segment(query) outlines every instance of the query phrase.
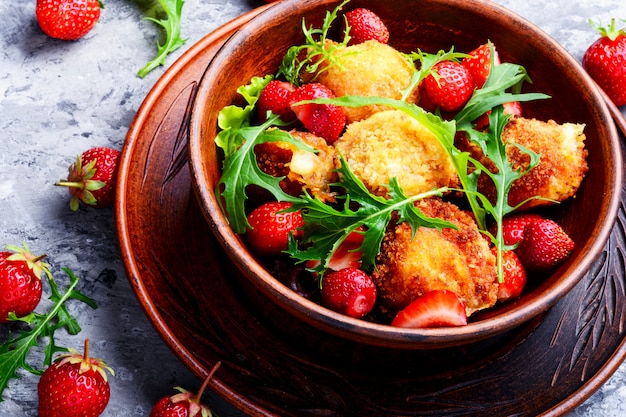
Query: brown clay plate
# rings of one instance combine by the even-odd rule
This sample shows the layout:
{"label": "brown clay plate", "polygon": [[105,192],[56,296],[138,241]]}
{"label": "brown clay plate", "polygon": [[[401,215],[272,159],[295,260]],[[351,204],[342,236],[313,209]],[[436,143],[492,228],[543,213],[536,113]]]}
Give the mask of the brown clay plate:
{"label": "brown clay plate", "polygon": [[605,382],[625,358],[625,226],[624,197],[609,241],[592,269],[576,287],[545,315],[497,338],[464,347],[425,351],[397,350],[361,345],[324,333],[289,316],[249,285],[218,244],[193,195],[186,151],[187,117],[201,76],[216,51],[231,34],[261,10],[257,9],[228,23],[194,45],[159,80],[141,106],[127,136],[120,164],[116,212],[119,241],[128,277],[142,307],[164,341],[190,370],[203,380],[216,362],[222,362],[211,388],[242,411],[254,416],[485,416],[510,416],[563,415],[581,403]]}

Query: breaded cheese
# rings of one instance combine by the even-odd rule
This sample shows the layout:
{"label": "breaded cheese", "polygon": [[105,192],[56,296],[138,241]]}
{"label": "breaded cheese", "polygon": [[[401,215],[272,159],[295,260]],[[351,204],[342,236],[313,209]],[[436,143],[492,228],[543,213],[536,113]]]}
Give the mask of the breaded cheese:
{"label": "breaded cheese", "polygon": [[[339,49],[334,53],[339,65],[330,65],[328,69],[318,74],[316,80],[331,89],[338,97],[347,95],[370,96],[377,96],[397,99],[401,99],[403,90],[409,87],[414,71],[414,67],[407,57],[392,47],[373,40]],[[370,115],[385,108],[381,106],[368,106],[366,107],[351,108],[345,107],[346,119],[348,123],[364,119]],[[416,98],[412,96],[407,102],[414,102]]]}
{"label": "breaded cheese", "polygon": [[374,195],[386,196],[388,191],[387,186],[391,178],[395,177],[406,194],[412,196],[441,187],[458,185],[458,177],[451,161],[443,146],[435,135],[421,123],[400,110],[386,110],[372,115],[364,120],[350,124],[343,135],[335,142],[335,146],[345,158],[352,171]]}
{"label": "breaded cheese", "polygon": [[419,201],[416,205],[426,216],[440,218],[457,226],[458,230],[446,227],[440,231],[433,228],[421,227],[417,229],[414,238],[410,226],[406,223],[401,223],[389,229],[385,235],[372,277],[377,287],[381,309],[385,313],[392,316],[419,297],[432,290],[448,290],[453,292],[465,303],[467,316],[479,310],[491,307],[496,304],[498,288],[496,259],[487,242],[480,234],[472,217],[454,205],[436,197]]}
{"label": "breaded cheese", "polygon": [[322,201],[334,201],[334,195],[329,186],[338,180],[338,174],[334,171],[337,165],[337,156],[335,148],[327,144],[325,140],[311,133],[293,130],[288,132],[294,137],[316,150],[316,152],[300,149],[288,142],[266,142],[255,146],[256,159],[260,169],[267,174],[278,177],[283,176],[287,177],[281,182],[281,188],[290,195],[299,196],[305,190]]}
{"label": "breaded cheese", "polygon": [[[513,183],[509,193],[509,205],[514,206],[533,196],[537,196],[560,202],[574,196],[588,170],[586,158],[588,154],[584,144],[585,137],[583,124],[565,123],[559,124],[552,120],[546,121],[519,117],[511,119],[505,128],[502,139],[507,145],[506,149],[508,159],[516,169],[526,169],[531,158],[512,143],[517,143],[539,154],[540,158],[539,164],[527,174]],[[498,171],[491,161],[484,157],[478,146],[462,141],[456,145],[461,149],[470,151],[473,157],[480,161],[492,172]],[[492,199],[495,195],[495,189],[491,180],[482,174],[479,181],[479,191]],[[523,205],[523,209],[554,204],[548,200],[535,199]]]}

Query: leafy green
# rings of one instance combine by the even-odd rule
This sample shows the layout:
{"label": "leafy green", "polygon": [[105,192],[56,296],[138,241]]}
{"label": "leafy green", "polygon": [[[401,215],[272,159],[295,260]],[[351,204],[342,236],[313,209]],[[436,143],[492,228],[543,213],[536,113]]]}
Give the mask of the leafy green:
{"label": "leafy green", "polygon": [[[342,179],[336,186],[343,188],[347,192],[338,198],[344,201],[341,210],[325,204],[306,193],[300,201],[295,202],[290,210],[301,210],[305,225],[303,239],[298,243],[291,236],[288,252],[297,262],[305,262],[309,260],[324,260],[314,269],[321,274],[328,268],[329,259],[349,234],[356,231],[364,234],[364,240],[360,249],[363,253],[362,260],[362,268],[367,269],[374,265],[385,233],[394,213],[398,214],[398,223],[407,222],[414,232],[420,226],[441,229],[445,227],[457,228],[454,225],[440,219],[426,217],[414,204],[417,200],[442,194],[448,190],[446,187],[410,197],[405,194],[395,178],[390,179],[389,190],[389,199],[371,194],[364,184],[353,174],[345,160],[341,156],[341,166],[338,171]],[[302,251],[300,247],[307,248]]]}
{"label": "leafy green", "polygon": [[39,345],[40,338],[46,337],[49,341],[44,349],[43,367],[51,365],[53,355],[58,352],[66,352],[66,348],[58,346],[55,342],[55,331],[64,327],[68,333],[72,335],[78,334],[81,330],[80,326],[75,318],[70,314],[65,305],[66,300],[72,299],[80,301],[95,309],[97,307],[94,301],[75,289],[78,279],[70,269],[63,268],[70,278],[70,284],[65,293],[61,294],[56,283],[51,275],[48,275],[48,281],[51,288],[51,294],[49,298],[54,304],[46,314],[32,313],[19,319],[12,312],[9,316],[11,320],[24,322],[30,326],[30,330],[22,330],[18,336],[8,340],[0,345],[0,401],[2,401],[2,394],[10,379],[17,378],[16,370],[20,367],[34,374],[42,374],[42,370],[36,369],[25,361],[31,348]]}
{"label": "leafy green", "polygon": [[157,55],[142,68],[138,72],[138,76],[143,78],[154,69],[161,65],[165,64],[166,58],[169,54],[184,45],[187,39],[181,38],[181,23],[184,0],[158,0],[161,9],[159,14],[165,14],[165,18],[147,16],[145,19],[155,23],[164,30],[165,38],[163,44],[157,41]]}
{"label": "leafy green", "polygon": [[[349,0],[345,0],[336,8],[332,11],[327,11],[321,28],[307,28],[304,17],[302,23],[302,28],[305,39],[304,45],[295,45],[289,48],[283,59],[278,71],[277,76],[284,76],[287,81],[294,85],[300,85],[302,81],[301,75],[303,71],[309,74],[315,74],[314,78],[318,75],[332,66],[341,66],[338,58],[336,52],[346,47],[350,39],[348,26],[344,34],[344,38],[340,43],[331,42],[327,42],[328,32],[338,13]],[[301,58],[302,52],[306,52],[305,58]]]}

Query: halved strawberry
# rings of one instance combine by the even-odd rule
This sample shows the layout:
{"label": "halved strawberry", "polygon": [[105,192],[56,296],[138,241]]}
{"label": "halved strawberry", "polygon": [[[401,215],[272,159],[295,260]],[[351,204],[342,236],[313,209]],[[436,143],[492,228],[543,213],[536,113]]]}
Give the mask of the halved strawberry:
{"label": "halved strawberry", "polygon": [[375,304],[377,291],[375,285],[369,275],[357,268],[350,267],[335,271],[326,272],[322,280],[321,295],[323,305],[333,310],[352,317],[357,318],[362,317],[371,311]]}
{"label": "halved strawberry", "polygon": [[573,241],[561,227],[560,225],[549,219],[544,219],[543,221],[533,222],[529,223],[525,228],[523,238],[516,251],[524,266],[529,270],[541,272],[549,270],[555,267],[569,257],[575,245]]}
{"label": "halved strawberry", "polygon": [[426,77],[423,82],[425,94],[433,105],[447,112],[453,112],[462,108],[470,98],[473,93],[475,85],[470,72],[460,63],[453,61],[441,61],[432,67],[433,72]]}
{"label": "halved strawberry", "polygon": [[410,328],[430,328],[441,327],[462,326],[467,324],[467,318],[465,304],[454,292],[446,290],[433,290],[416,299],[396,315],[391,324],[394,326]]}
{"label": "halved strawberry", "polygon": [[335,94],[328,88],[322,84],[318,83],[309,83],[298,87],[290,96],[290,105],[296,116],[302,123],[306,129],[318,136],[324,138],[330,145],[337,140],[345,127],[346,119],[344,111],[342,107],[330,104],[317,104],[313,103],[305,104],[298,104],[299,102],[319,98],[335,98]]}
{"label": "halved strawberry", "polygon": [[368,40],[374,40],[386,44],[389,38],[389,30],[379,16],[370,10],[363,8],[357,8],[345,14],[346,23],[350,28],[350,33],[351,38],[348,45],[352,45],[362,43]]}
{"label": "halved strawberry", "polygon": [[247,220],[251,227],[246,231],[245,236],[248,242],[259,255],[265,256],[278,255],[288,248],[289,235],[299,236],[303,232],[298,229],[304,225],[303,217],[300,211],[289,212],[285,211],[293,205],[288,202],[270,202],[262,205],[253,210],[248,216]]}
{"label": "halved strawberry", "polygon": [[[361,268],[363,252],[359,250],[364,240],[364,234],[354,231],[347,236],[341,243],[331,258],[328,266],[330,270],[337,271],[346,268]],[[313,269],[320,264],[320,260],[311,260],[306,262],[307,269]]]}
{"label": "halved strawberry", "polygon": [[[515,252],[508,250],[504,250],[502,253],[502,262],[504,275],[503,278],[503,282],[499,284],[497,297],[499,301],[506,301],[520,296],[526,285],[527,279],[526,271],[521,261]],[[491,249],[495,256],[496,249],[495,247]]]}
{"label": "halved strawberry", "polygon": [[267,117],[267,112],[270,111],[280,117],[285,122],[295,121],[296,117],[290,106],[289,96],[296,88],[288,82],[276,80],[271,80],[264,88],[261,93],[257,102],[257,116],[260,121],[265,121]]}
{"label": "halved strawberry", "polygon": [[[491,70],[491,60],[489,43],[485,43],[469,53],[470,56],[465,58],[461,62],[464,67],[468,69],[477,88],[481,88],[486,81]],[[493,44],[492,44],[494,52],[494,64],[499,66],[500,62],[499,55]]]}

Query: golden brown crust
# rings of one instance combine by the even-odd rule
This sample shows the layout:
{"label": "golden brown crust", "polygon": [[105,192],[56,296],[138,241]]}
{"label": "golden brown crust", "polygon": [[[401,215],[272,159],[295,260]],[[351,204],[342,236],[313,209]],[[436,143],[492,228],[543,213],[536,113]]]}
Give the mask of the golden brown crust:
{"label": "golden brown crust", "polygon": [[441,231],[431,228],[422,227],[417,229],[414,238],[409,224],[403,223],[389,229],[385,236],[372,277],[378,288],[380,305],[383,312],[390,315],[394,315],[418,297],[432,290],[447,289],[458,295],[465,303],[468,316],[478,310],[491,307],[496,303],[498,286],[495,256],[491,251],[487,242],[480,234],[472,217],[454,205],[434,197],[418,202],[417,206],[427,217],[438,217],[456,225],[458,230],[446,228]]}
{"label": "golden brown crust", "polygon": [[445,186],[458,186],[458,177],[447,153],[435,135],[415,119],[398,110],[387,110],[376,113],[364,120],[350,124],[343,136],[334,144],[345,158],[354,174],[361,179],[373,194],[385,196],[388,190],[385,186],[389,184],[391,178],[395,177],[406,194],[410,196],[415,195]]}
{"label": "golden brown crust", "polygon": [[[583,132],[584,125],[568,123],[558,124],[552,120],[547,122],[519,117],[511,120],[504,130],[503,140],[507,145],[507,155],[514,168],[526,168],[530,160],[529,156],[521,152],[516,146],[512,145],[513,142],[524,146],[540,155],[540,164],[523,177],[514,182],[509,193],[509,205],[514,206],[533,196],[537,196],[560,202],[575,195],[588,169],[586,159],[588,153],[584,146],[585,136]],[[492,162],[483,156],[479,148],[475,145],[468,144],[467,140],[460,140],[457,145],[461,149],[470,151],[473,157],[479,160],[492,172],[498,172]],[[492,199],[495,193],[492,181],[483,174],[479,182],[479,190]],[[525,204],[523,209],[554,204],[551,201],[535,199]]]}

